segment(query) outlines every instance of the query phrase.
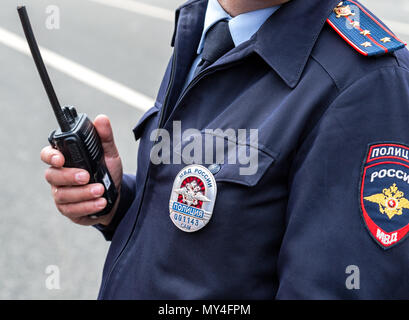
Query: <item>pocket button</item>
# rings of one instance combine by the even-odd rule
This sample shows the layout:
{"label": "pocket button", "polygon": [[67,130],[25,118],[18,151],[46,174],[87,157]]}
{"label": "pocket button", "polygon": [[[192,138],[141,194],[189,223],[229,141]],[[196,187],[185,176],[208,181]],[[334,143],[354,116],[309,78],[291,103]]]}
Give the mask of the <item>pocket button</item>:
{"label": "pocket button", "polygon": [[221,165],[219,164],[212,164],[208,166],[208,170],[214,175],[218,173],[220,171],[221,167]]}

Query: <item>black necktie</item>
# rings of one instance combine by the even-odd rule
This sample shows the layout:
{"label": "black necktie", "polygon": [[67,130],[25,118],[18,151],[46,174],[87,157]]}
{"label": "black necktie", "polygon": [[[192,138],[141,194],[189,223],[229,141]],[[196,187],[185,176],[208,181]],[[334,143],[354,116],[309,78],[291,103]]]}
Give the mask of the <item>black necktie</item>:
{"label": "black necktie", "polygon": [[235,47],[234,43],[231,36],[229,28],[228,21],[222,20],[212,26],[207,32],[205,38],[203,50],[202,55],[202,59],[197,67],[195,72],[195,76],[203,70],[212,64],[222,56],[229,51]]}

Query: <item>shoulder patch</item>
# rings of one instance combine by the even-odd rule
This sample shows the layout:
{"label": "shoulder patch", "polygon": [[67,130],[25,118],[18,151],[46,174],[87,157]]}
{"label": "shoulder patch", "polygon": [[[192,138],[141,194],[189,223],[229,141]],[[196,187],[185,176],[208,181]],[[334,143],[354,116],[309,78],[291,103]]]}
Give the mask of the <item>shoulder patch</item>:
{"label": "shoulder patch", "polygon": [[399,143],[380,142],[369,145],[366,157],[363,164],[360,189],[360,204],[363,221],[374,241],[384,249],[388,249],[401,242],[408,236],[409,230],[409,146]]}
{"label": "shoulder patch", "polygon": [[383,55],[389,52],[393,52],[406,46],[406,44],[392,33],[379,19],[370,13],[360,4],[353,0],[340,2],[331,14],[327,21],[330,26],[351,46],[362,55],[369,56]]}

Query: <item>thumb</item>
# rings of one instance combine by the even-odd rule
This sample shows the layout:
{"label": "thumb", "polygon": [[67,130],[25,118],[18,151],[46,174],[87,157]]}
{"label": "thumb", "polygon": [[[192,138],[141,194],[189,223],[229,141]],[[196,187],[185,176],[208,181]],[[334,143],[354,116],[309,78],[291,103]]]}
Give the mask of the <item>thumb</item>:
{"label": "thumb", "polygon": [[100,137],[105,156],[108,157],[114,158],[119,156],[119,154],[114,141],[113,132],[111,126],[110,121],[108,117],[104,115],[98,115],[94,121],[94,123],[96,130]]}

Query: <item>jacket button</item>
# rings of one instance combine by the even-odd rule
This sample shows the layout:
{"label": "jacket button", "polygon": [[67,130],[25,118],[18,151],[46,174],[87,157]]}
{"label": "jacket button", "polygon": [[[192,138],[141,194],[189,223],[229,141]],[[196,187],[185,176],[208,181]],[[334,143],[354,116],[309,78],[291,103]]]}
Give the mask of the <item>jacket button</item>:
{"label": "jacket button", "polygon": [[220,171],[221,167],[221,165],[219,164],[212,164],[208,166],[208,170],[214,175],[218,173]]}

